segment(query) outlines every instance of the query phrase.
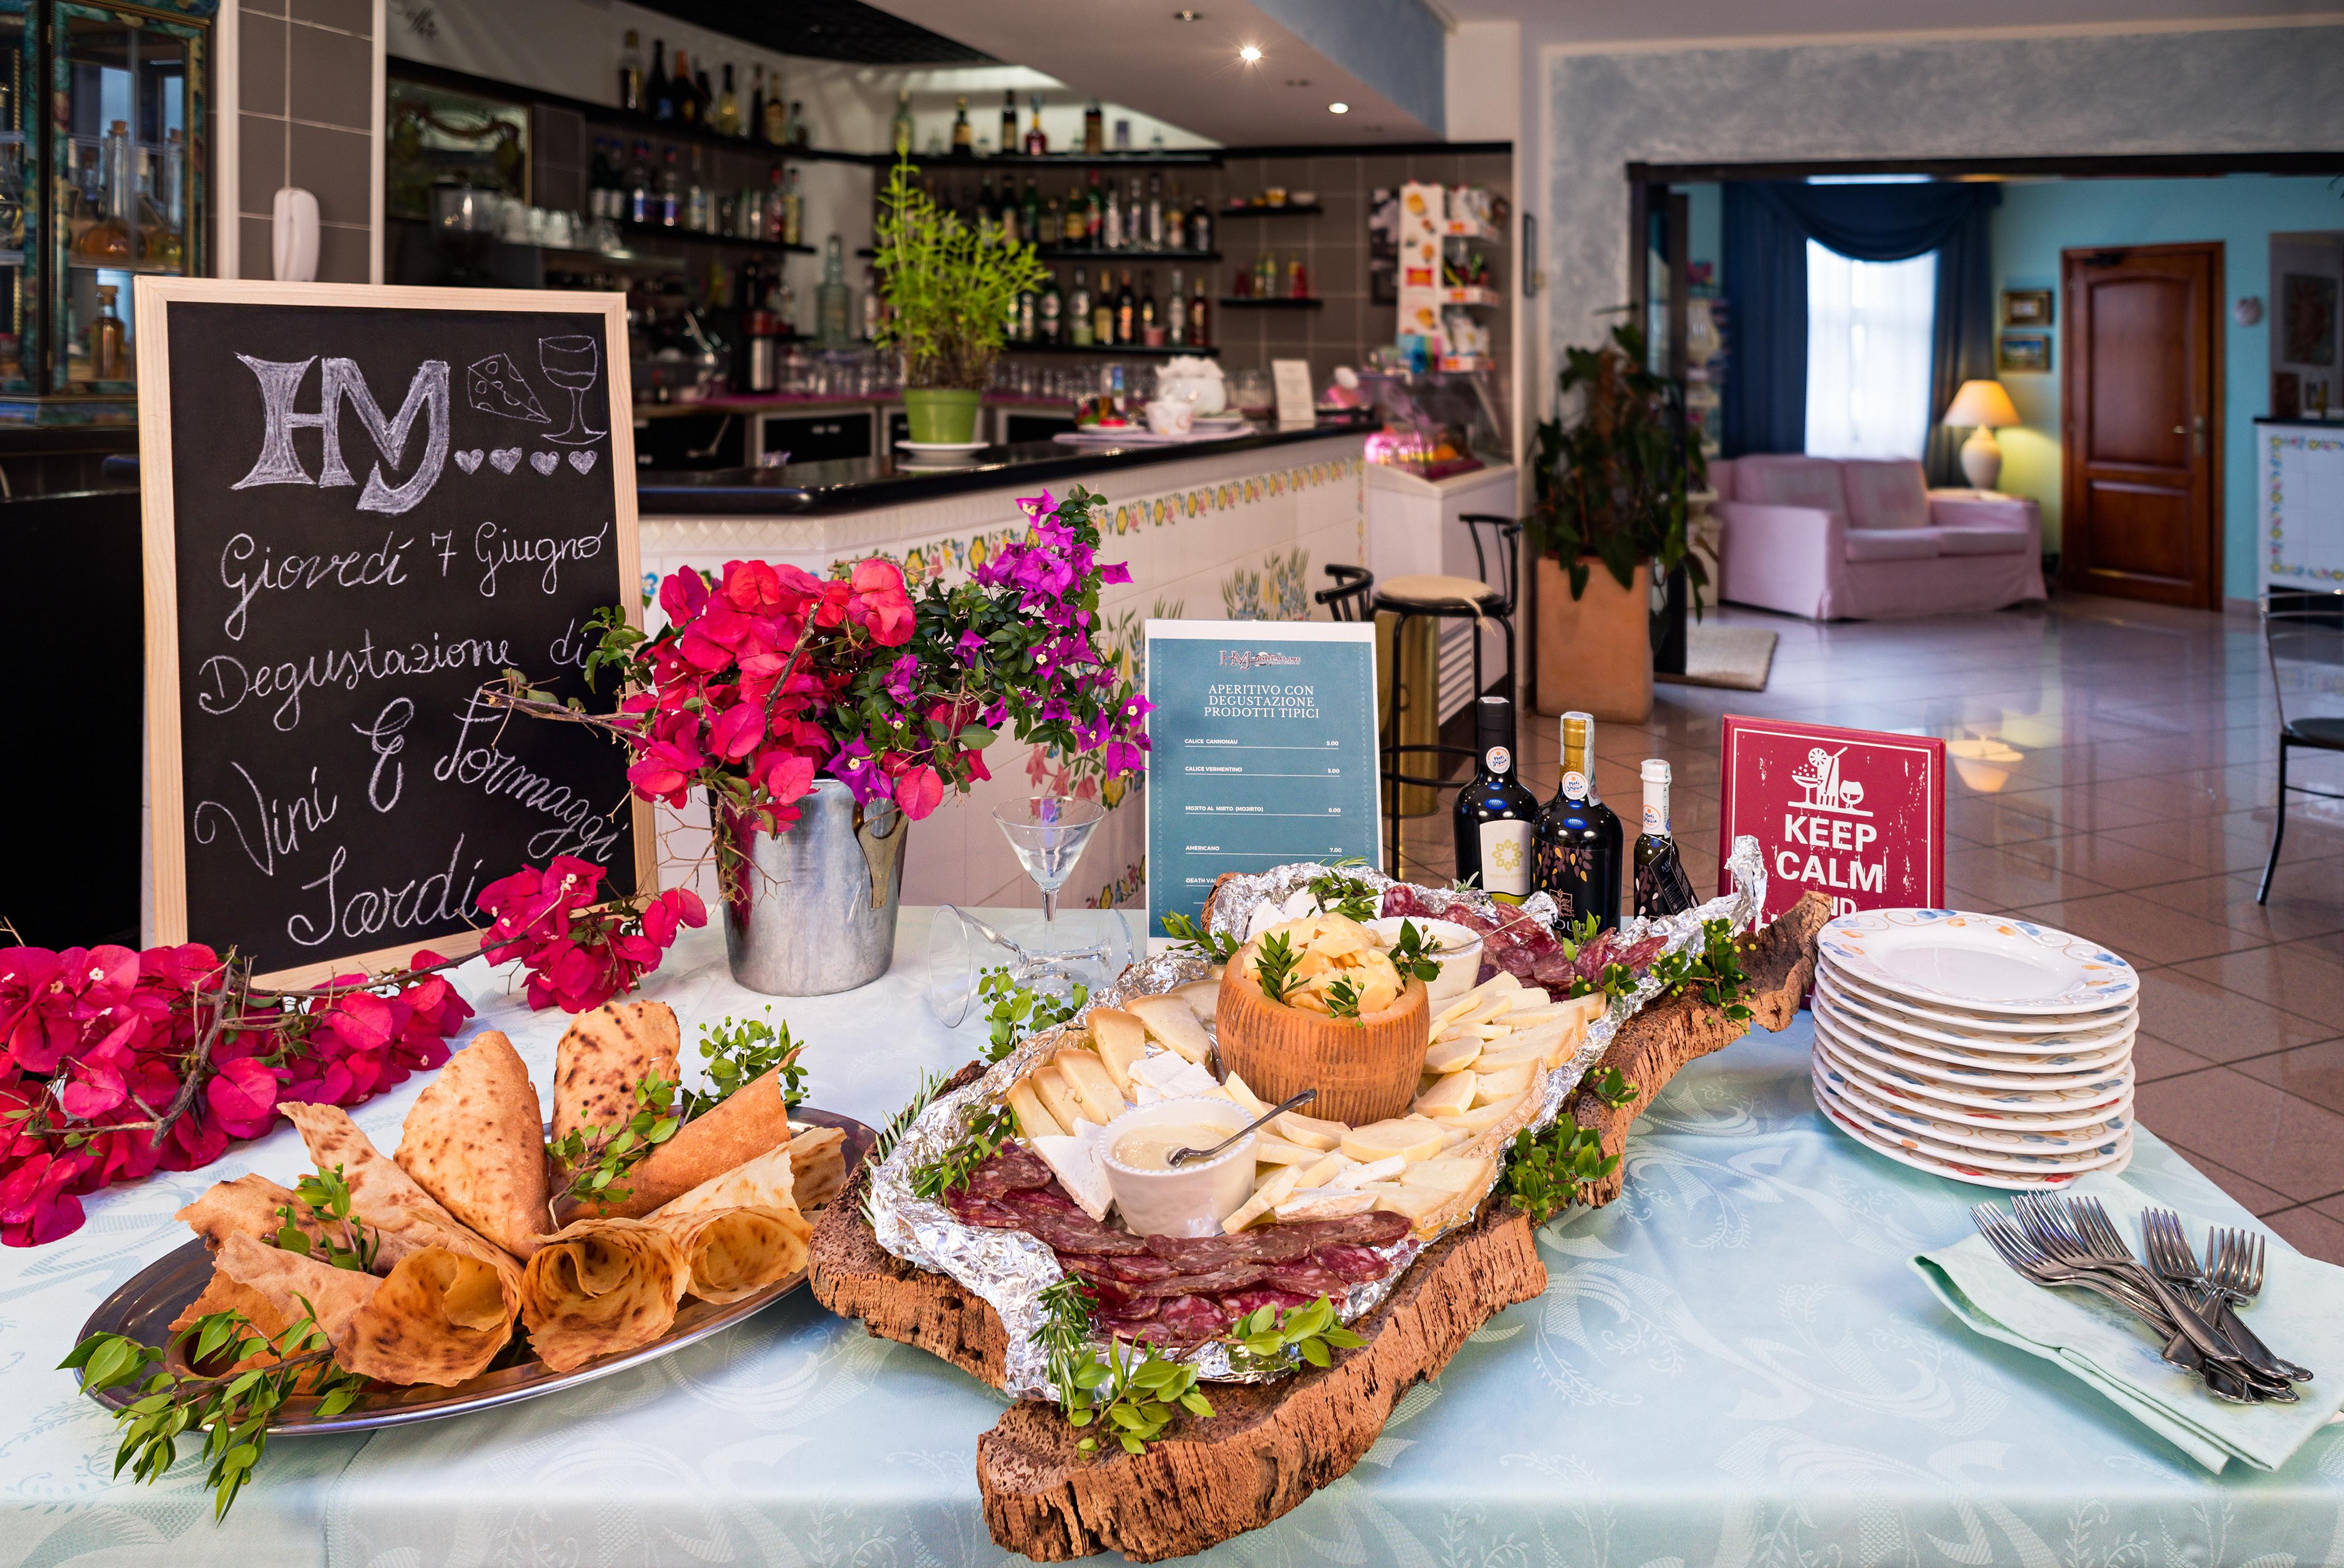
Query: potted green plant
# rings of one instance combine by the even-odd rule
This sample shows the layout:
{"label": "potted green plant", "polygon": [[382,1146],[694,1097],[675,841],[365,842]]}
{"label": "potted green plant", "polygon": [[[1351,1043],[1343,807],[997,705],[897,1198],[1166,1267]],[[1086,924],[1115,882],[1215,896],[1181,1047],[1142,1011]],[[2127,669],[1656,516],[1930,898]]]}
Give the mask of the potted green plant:
{"label": "potted green plant", "polygon": [[1047,277],[1032,247],[975,230],[938,205],[914,180],[910,163],[898,162],[882,196],[875,234],[875,266],[887,309],[875,341],[901,355],[911,440],[920,442],[965,443],[974,440],[983,398],[1022,291],[1040,288]]}
{"label": "potted green plant", "polygon": [[1559,404],[1577,407],[1567,425],[1560,417],[1539,424],[1533,472],[1533,504],[1528,525],[1538,569],[1537,707],[1544,713],[1581,708],[1602,718],[1640,722],[1650,713],[1652,686],[1651,582],[1683,572],[1696,608],[1707,572],[1687,548],[1688,495],[1706,482],[1705,464],[1697,442],[1687,440],[1680,384],[1648,369],[1642,334],[1622,323],[1600,348],[1570,348],[1558,379]]}

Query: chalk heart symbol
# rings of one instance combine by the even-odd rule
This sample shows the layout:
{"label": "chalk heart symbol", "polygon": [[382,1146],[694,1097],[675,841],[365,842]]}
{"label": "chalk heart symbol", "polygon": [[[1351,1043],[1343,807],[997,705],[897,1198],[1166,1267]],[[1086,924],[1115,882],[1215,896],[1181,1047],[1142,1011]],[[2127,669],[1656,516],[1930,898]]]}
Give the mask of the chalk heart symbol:
{"label": "chalk heart symbol", "polygon": [[586,450],[572,450],[567,453],[567,459],[571,466],[579,473],[582,475],[590,472],[594,466],[598,456],[597,451]]}
{"label": "chalk heart symbol", "polygon": [[542,476],[550,476],[560,464],[560,455],[551,451],[538,451],[530,455],[530,465]]}
{"label": "chalk heart symbol", "polygon": [[516,447],[491,450],[489,454],[489,460],[500,473],[510,474],[519,464],[523,455],[522,449]]}
{"label": "chalk heart symbol", "polygon": [[451,454],[454,461],[463,472],[469,475],[476,472],[480,465],[484,454],[480,449],[455,451]]}

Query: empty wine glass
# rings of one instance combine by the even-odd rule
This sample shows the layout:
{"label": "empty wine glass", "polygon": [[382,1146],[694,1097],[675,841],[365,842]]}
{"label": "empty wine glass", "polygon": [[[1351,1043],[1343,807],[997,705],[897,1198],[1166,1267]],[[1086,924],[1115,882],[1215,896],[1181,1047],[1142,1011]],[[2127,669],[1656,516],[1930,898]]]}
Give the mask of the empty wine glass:
{"label": "empty wine glass", "polygon": [[566,430],[545,438],[551,442],[571,445],[586,444],[607,433],[587,427],[583,415],[583,396],[594,385],[600,370],[599,346],[591,335],[576,334],[541,339],[540,365],[551,383],[569,392],[573,408]]}
{"label": "empty wine glass", "polygon": [[1095,987],[1115,978],[1134,957],[1132,933],[1124,912],[1111,908],[1096,911],[1104,925],[1100,940],[1091,946],[1051,953],[1033,951],[987,920],[949,904],[938,906],[931,926],[924,981],[930,1008],[947,1027],[956,1027],[966,1017],[986,972],[1005,968],[1015,985],[1059,996],[1069,995],[1074,983]]}
{"label": "empty wine glass", "polygon": [[1097,801],[1040,794],[995,808],[993,814],[1030,879],[1034,881],[1042,893],[1045,956],[1054,946],[1057,893],[1071,876],[1086,844],[1106,814]]}

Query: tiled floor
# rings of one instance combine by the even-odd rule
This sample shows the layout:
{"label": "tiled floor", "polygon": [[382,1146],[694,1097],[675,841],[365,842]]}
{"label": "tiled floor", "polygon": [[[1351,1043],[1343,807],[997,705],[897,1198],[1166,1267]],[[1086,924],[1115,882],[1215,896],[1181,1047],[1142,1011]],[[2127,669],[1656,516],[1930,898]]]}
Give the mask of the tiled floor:
{"label": "tiled floor", "polygon": [[[1954,752],[1948,804],[1947,897],[1958,907],[2024,913],[2104,941],[2144,971],[2137,1117],[2304,1251],[2344,1263],[2344,806],[2291,796],[2285,849],[2268,906],[2255,904],[2256,882],[2269,844],[2276,780],[2275,704],[2255,621],[2090,598],[2064,598],[2052,606],[1914,622],[1823,625],[1749,611],[1712,612],[1725,624],[1763,626],[1781,634],[1768,689],[1759,694],[1663,684],[1645,725],[1598,724],[1598,788],[1632,825],[1641,796],[1636,764],[1655,754],[1673,764],[1675,834],[1704,857],[1715,852],[1720,715],[1731,712],[1944,735]],[[1453,857],[1446,815],[1409,822],[1402,853],[1409,872],[1445,875]],[[1542,798],[1554,793],[1559,736],[1554,718],[1527,718],[1521,774]],[[2292,781],[2344,790],[2344,767],[2297,753]]]}

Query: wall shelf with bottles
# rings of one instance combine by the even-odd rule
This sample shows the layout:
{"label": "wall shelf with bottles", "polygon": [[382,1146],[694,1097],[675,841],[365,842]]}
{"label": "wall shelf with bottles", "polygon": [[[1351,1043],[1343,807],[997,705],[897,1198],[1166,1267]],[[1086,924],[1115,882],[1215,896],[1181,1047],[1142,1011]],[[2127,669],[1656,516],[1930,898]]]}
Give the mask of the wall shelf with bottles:
{"label": "wall shelf with bottles", "polygon": [[135,277],[198,275],[207,270],[207,86],[216,0],[158,0],[135,7],[86,0],[19,0],[0,8],[0,424],[96,426],[136,424],[136,393],[131,285]]}
{"label": "wall shelf with bottles", "polygon": [[803,244],[700,231],[677,226],[621,222],[617,226],[621,233],[636,238],[668,243],[701,244],[771,252],[808,255],[819,254],[817,248]]}
{"label": "wall shelf with bottles", "polygon": [[1323,308],[1323,298],[1275,296],[1223,296],[1218,302],[1224,308],[1313,309]]}
{"label": "wall shelf with bottles", "polygon": [[1082,263],[1106,262],[1121,265],[1201,262],[1221,260],[1222,253],[1217,249],[1177,249],[1147,250],[1081,247],[1036,247],[1036,258],[1044,262]]}
{"label": "wall shelf with bottles", "polygon": [[[1144,172],[1152,169],[1214,169],[1222,167],[1221,156],[1214,151],[1186,154],[1166,151],[1124,153],[968,156],[912,154],[906,160],[925,172],[1026,170],[1042,174],[1052,170],[1120,169]],[[869,161],[889,167],[896,160],[893,153],[869,155]]]}
{"label": "wall shelf with bottles", "polygon": [[1139,345],[1083,346],[1013,341],[1003,344],[1003,352],[1019,354],[1079,355],[1107,360],[1136,358],[1164,359],[1183,355],[1217,358],[1220,352],[1218,346],[1168,345],[1160,347]]}
{"label": "wall shelf with bottles", "polygon": [[1315,217],[1323,214],[1324,207],[1317,204],[1258,204],[1226,205],[1217,209],[1217,216],[1228,218],[1240,218],[1282,217]]}

